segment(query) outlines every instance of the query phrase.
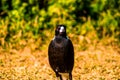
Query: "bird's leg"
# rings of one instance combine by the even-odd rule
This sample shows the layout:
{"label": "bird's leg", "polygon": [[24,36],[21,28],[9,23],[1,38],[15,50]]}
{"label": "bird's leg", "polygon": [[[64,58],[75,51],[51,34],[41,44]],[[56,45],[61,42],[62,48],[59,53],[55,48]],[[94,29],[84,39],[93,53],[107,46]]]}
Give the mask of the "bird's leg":
{"label": "bird's leg", "polygon": [[56,76],[58,80],[61,79],[59,80],[63,80],[61,75],[57,72],[56,71]]}
{"label": "bird's leg", "polygon": [[69,80],[72,80],[72,73],[70,71],[69,76]]}

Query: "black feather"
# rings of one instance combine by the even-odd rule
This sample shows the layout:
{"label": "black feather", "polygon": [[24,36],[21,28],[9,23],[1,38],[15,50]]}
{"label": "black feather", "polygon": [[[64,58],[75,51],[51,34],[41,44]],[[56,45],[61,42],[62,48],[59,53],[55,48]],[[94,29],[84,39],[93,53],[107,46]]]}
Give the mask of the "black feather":
{"label": "black feather", "polygon": [[[55,38],[51,41],[49,45],[48,52],[49,62],[51,67],[56,74],[57,77],[62,77],[57,75],[59,75],[59,73],[69,73],[70,78],[68,79],[72,80],[72,74],[71,76],[72,72],[72,71],[74,64],[74,50],[73,45],[70,39],[66,37],[66,26],[65,28],[64,26],[65,32],[61,33],[59,31],[60,29],[59,28],[64,25],[59,25],[55,31],[56,35],[55,33]],[[62,80],[62,78],[60,79]]]}

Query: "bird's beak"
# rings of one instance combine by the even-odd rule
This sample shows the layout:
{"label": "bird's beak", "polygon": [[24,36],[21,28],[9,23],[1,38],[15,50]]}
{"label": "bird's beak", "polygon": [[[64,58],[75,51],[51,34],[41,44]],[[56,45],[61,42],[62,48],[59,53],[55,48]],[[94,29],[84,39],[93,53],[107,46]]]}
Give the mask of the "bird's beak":
{"label": "bird's beak", "polygon": [[60,29],[60,33],[65,32],[65,31],[64,27],[61,27]]}

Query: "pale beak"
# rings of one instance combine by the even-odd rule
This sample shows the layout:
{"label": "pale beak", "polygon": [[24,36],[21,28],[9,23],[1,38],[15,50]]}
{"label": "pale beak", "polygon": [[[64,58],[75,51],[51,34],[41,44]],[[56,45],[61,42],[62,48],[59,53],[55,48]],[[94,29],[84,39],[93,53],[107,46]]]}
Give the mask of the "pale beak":
{"label": "pale beak", "polygon": [[65,31],[64,27],[61,27],[60,29],[60,33],[65,32]]}

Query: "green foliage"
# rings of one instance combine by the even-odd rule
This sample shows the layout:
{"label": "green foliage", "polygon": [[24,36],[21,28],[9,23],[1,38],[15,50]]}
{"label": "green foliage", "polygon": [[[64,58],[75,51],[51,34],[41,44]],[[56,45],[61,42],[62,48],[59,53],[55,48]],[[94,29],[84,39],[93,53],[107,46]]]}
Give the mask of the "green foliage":
{"label": "green foliage", "polygon": [[[22,40],[25,40],[27,45],[27,40],[29,43],[29,39],[33,39],[33,42],[34,42],[34,40],[40,38],[40,40],[37,40],[42,42],[39,44],[43,44],[45,41],[46,43],[46,38],[50,39],[48,35],[49,34],[53,33],[54,27],[58,24],[65,24],[67,27],[67,31],[70,37],[74,37],[71,39],[76,40],[76,37],[80,38],[79,37],[80,35],[86,37],[91,40],[96,39],[103,39],[107,37],[110,38],[112,37],[114,39],[111,41],[120,41],[120,26],[119,28],[120,22],[120,4],[119,6],[120,1],[118,0],[91,0],[93,1],[87,0],[49,0],[51,1],[45,0],[1,0],[0,3],[0,42],[1,40],[0,44],[3,46],[9,42],[12,46],[14,42],[16,44],[20,44],[21,39]],[[36,42],[37,45],[37,41],[35,41]]]}

